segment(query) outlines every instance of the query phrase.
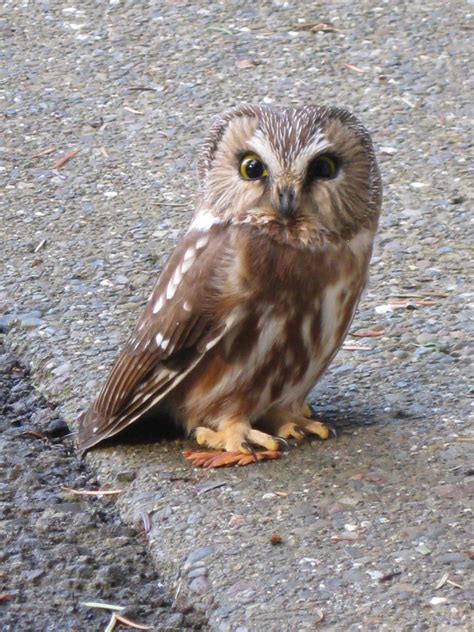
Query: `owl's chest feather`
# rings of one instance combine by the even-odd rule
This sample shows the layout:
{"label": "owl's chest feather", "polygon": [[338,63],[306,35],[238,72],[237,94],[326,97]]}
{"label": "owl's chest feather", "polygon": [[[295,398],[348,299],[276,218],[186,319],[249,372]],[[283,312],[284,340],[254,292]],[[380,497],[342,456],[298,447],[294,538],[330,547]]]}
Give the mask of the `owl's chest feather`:
{"label": "owl's chest feather", "polygon": [[268,242],[259,247],[237,249],[238,256],[232,259],[228,272],[227,293],[223,300],[235,324],[192,377],[187,402],[194,413],[212,417],[231,413],[234,407],[254,420],[273,406],[293,407],[303,400],[329,363],[340,346],[348,328],[365,282],[369,251],[363,248],[355,255],[347,243],[327,244],[325,248],[309,252],[292,249],[274,248]]}

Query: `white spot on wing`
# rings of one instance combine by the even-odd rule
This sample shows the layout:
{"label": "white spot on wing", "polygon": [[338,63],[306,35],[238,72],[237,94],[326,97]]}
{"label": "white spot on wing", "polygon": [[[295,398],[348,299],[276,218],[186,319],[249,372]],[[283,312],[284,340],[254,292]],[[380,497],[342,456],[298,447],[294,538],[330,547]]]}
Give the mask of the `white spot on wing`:
{"label": "white spot on wing", "polygon": [[171,280],[168,285],[166,291],[166,298],[170,301],[173,297],[176,291],[177,287],[173,282],[172,280]]}
{"label": "white spot on wing", "polygon": [[187,301],[185,301],[183,305],[183,309],[188,312],[191,312],[192,308],[192,305]]}
{"label": "white spot on wing", "polygon": [[170,342],[170,339],[162,339],[160,346],[163,351],[167,351],[166,350]]}
{"label": "white spot on wing", "polygon": [[163,306],[164,303],[163,296],[160,296],[158,300],[156,301],[154,306],[153,309],[153,313],[155,314],[159,312]]}
{"label": "white spot on wing", "polygon": [[173,276],[173,284],[177,286],[178,286],[182,279],[182,275],[183,273],[182,269],[179,268],[181,267],[177,267]]}
{"label": "white spot on wing", "polygon": [[196,249],[199,249],[197,250],[204,248],[207,244],[209,240],[209,236],[208,235],[204,235],[197,240],[196,245]]}
{"label": "white spot on wing", "polygon": [[155,338],[157,346],[159,346],[160,347],[163,340],[163,335],[161,333],[157,333]]}
{"label": "white spot on wing", "polygon": [[192,267],[194,260],[195,259],[186,259],[188,260],[184,260],[181,265],[181,270],[183,275]]}
{"label": "white spot on wing", "polygon": [[187,249],[184,255],[184,259],[185,261],[195,256],[196,252],[194,247],[191,247]]}

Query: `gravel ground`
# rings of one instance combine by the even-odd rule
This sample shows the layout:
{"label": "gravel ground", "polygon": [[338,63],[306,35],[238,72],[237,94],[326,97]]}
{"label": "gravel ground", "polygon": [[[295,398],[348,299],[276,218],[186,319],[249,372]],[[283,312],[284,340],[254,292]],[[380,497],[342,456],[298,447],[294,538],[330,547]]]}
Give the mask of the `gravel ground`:
{"label": "gravel ground", "polygon": [[86,497],[71,493],[68,489],[99,489],[98,481],[88,467],[76,457],[69,428],[32,385],[26,370],[9,354],[5,353],[0,339],[0,419],[1,445],[0,508],[2,544],[0,578],[0,613],[3,632],[74,630],[103,630],[111,618],[110,611],[85,606],[84,602],[106,603],[123,606],[121,615],[159,630],[182,630],[201,629],[202,615],[184,614],[171,608],[146,548],[143,533],[121,522],[112,497]]}
{"label": "gravel ground", "polygon": [[[364,120],[373,133],[385,185],[384,211],[372,266],[371,288],[361,305],[351,333],[377,329],[384,334],[376,338],[351,338],[313,394],[316,410],[339,427],[340,441],[306,444],[278,462],[223,472],[193,471],[181,458],[182,442],[118,444],[87,456],[101,484],[122,487],[116,506],[125,525],[118,526],[111,504],[62,499],[91,511],[87,538],[95,530],[96,512],[111,511],[108,528],[128,533],[127,557],[103,544],[93,556],[101,569],[144,559],[140,538],[127,530],[148,515],[151,523],[146,540],[167,597],[218,632],[315,629],[340,630],[471,630],[473,586],[472,483],[472,406],[469,383],[472,278],[470,221],[471,93],[467,76],[473,55],[467,37],[472,25],[472,2],[370,2],[294,3],[261,1],[256,7],[232,1],[219,3],[161,2],[2,3],[0,8],[2,109],[1,162],[4,270],[0,290],[0,326],[9,348],[30,367],[35,386],[68,424],[93,397],[137,316],[166,255],[189,221],[195,187],[193,164],[200,141],[214,114],[239,101],[344,104]],[[59,484],[92,484],[75,463],[67,477],[53,473],[54,488],[44,498],[54,506]],[[69,448],[16,437],[25,451],[43,449],[45,467]],[[36,604],[36,624],[48,629],[47,608]],[[304,25],[331,22],[337,30],[310,32]],[[90,588],[75,586],[75,602],[90,597]],[[62,614],[82,626],[69,601]],[[17,517],[29,525],[29,505],[24,504]],[[62,168],[53,168],[60,158],[79,150]],[[143,587],[142,614],[153,601]],[[25,599],[35,600],[34,587],[23,586]],[[7,452],[14,468],[25,457]],[[6,607],[17,616],[18,600],[9,600]],[[274,533],[283,539],[280,545],[270,544]],[[124,585],[124,600],[135,590]]]}

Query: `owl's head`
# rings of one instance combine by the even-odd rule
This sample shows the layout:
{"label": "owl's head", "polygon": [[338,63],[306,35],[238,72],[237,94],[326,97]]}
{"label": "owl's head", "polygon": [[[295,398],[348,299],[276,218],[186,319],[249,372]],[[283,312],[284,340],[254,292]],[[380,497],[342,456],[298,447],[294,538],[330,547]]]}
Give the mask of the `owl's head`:
{"label": "owl's head", "polygon": [[203,147],[198,163],[198,170],[201,192],[196,220],[202,216],[202,223],[216,221],[279,226],[286,230],[311,229],[328,231],[348,238],[363,226],[375,229],[381,205],[381,182],[369,133],[355,117],[344,109],[315,106],[307,106],[299,108],[241,105],[226,112],[211,128]]}

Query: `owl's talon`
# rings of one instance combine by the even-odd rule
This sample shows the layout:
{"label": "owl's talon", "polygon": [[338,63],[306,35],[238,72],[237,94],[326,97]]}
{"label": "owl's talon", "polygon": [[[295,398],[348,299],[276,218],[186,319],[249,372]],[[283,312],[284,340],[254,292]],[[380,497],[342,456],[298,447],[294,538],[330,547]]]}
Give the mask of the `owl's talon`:
{"label": "owl's talon", "polygon": [[307,402],[306,404],[304,404],[301,410],[301,415],[306,418],[310,419],[313,415],[313,411],[311,407]]}
{"label": "owl's talon", "polygon": [[245,441],[241,443],[241,448],[244,453],[247,453],[253,456],[255,462],[257,462],[258,458],[256,450],[246,441]]}
{"label": "owl's talon", "polygon": [[282,437],[276,437],[277,442],[281,452],[286,452],[290,451],[290,446],[288,442]]}
{"label": "owl's talon", "polygon": [[327,423],[325,423],[325,425],[329,431],[329,432],[336,440],[337,441],[339,437],[338,434],[338,432],[335,426],[331,424]]}
{"label": "owl's talon", "polygon": [[308,434],[303,428],[299,426],[295,426],[294,428],[294,432],[299,434],[300,436],[301,434],[302,439],[306,439],[308,438]]}

